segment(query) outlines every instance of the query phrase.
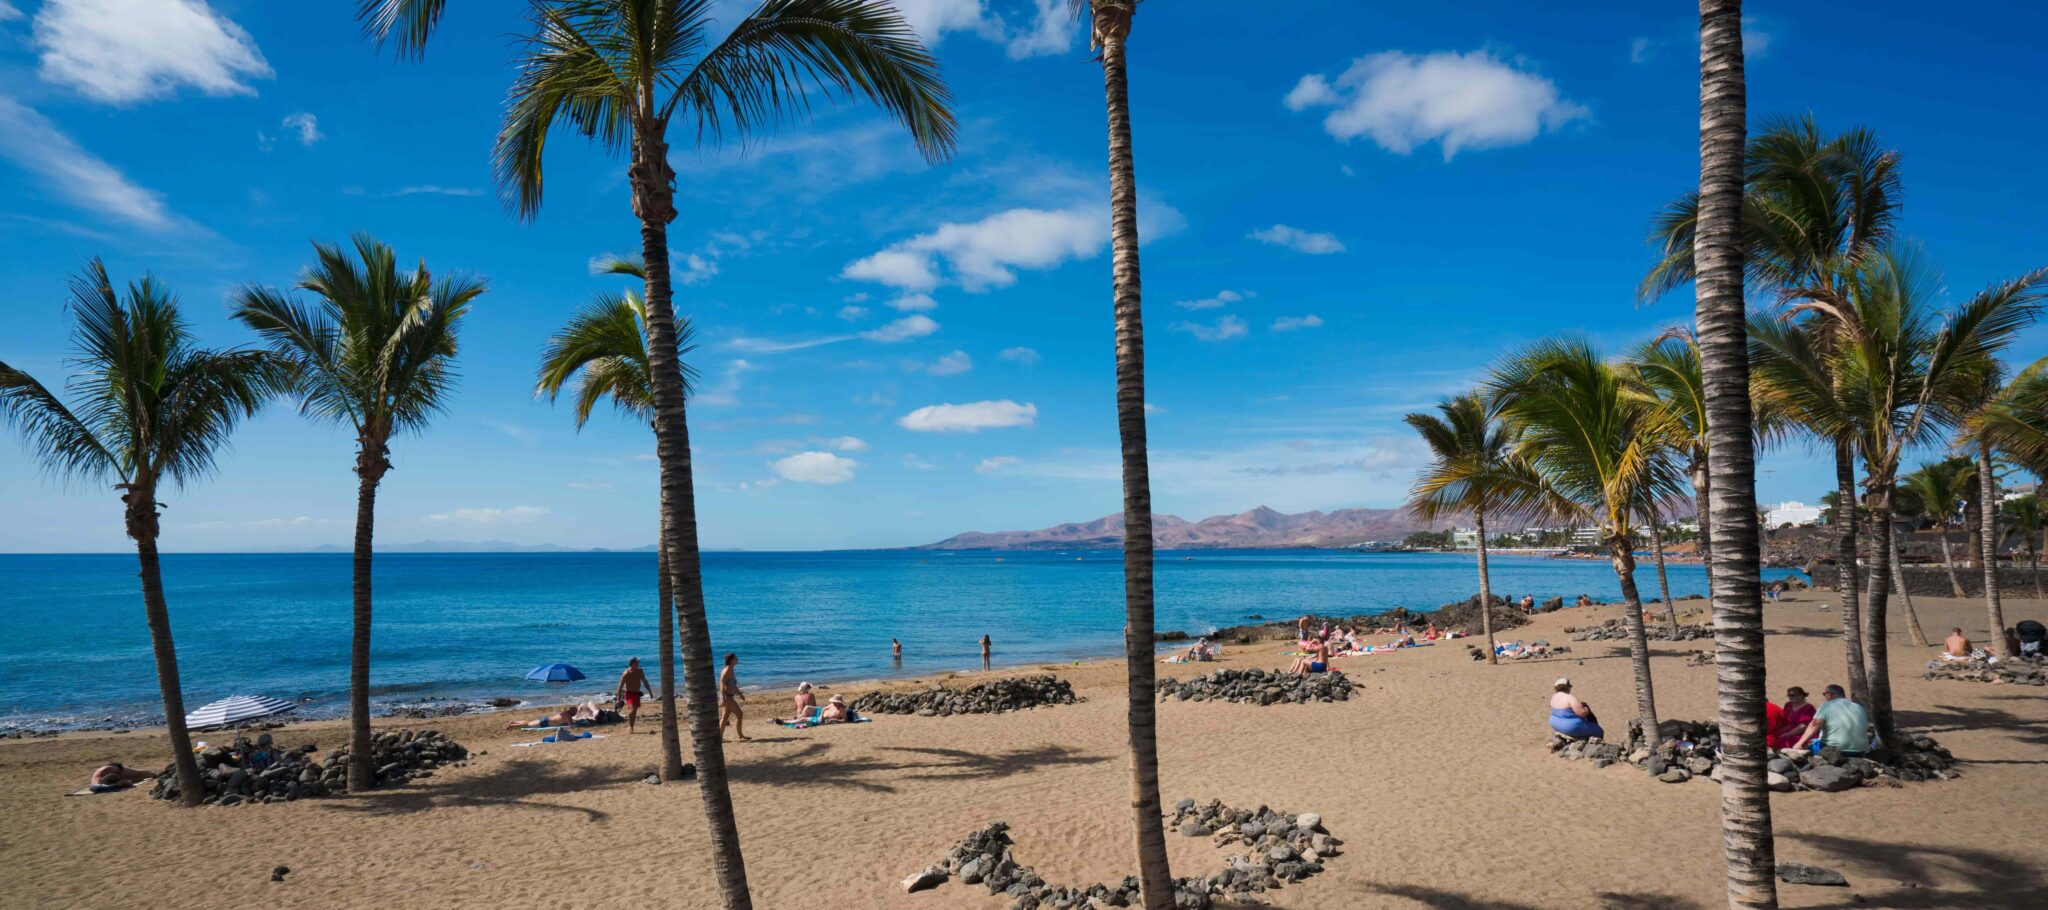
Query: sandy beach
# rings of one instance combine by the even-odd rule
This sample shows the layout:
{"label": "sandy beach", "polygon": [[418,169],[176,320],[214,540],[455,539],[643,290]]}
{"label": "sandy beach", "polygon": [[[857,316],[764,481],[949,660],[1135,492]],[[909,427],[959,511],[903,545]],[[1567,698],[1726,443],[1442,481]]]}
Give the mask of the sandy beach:
{"label": "sandy beach", "polygon": [[[1565,674],[1615,728],[1633,705],[1626,651],[1615,642],[1572,643],[1572,655],[1491,667],[1469,661],[1461,641],[1339,661],[1361,689],[1350,703],[1273,706],[1168,702],[1159,719],[1164,797],[1317,812],[1346,845],[1321,876],[1267,895],[1272,905],[1295,908],[1708,908],[1722,905],[1718,785],[1658,783],[1634,769],[1562,762],[1544,749],[1543,706],[1552,678]],[[501,714],[392,725],[445,730],[480,756],[427,780],[364,795],[241,808],[177,809],[136,792],[66,798],[105,759],[162,767],[162,738],[147,731],[0,744],[0,811],[12,822],[0,837],[0,892],[11,907],[711,907],[716,905],[695,785],[642,783],[657,762],[658,738],[643,715],[642,734],[523,750]],[[991,716],[877,718],[874,723],[791,732],[765,723],[788,704],[781,693],[753,697],[754,742],[727,747],[756,905],[765,908],[999,908],[1010,902],[957,882],[909,895],[898,884],[990,818],[1010,822],[1018,859],[1055,883],[1111,882],[1133,871],[1119,662],[1057,667],[1087,700],[1082,704]],[[1920,679],[1931,654],[1892,637],[1896,705],[1902,726],[1935,736],[1964,762],[1960,780],[1774,798],[1779,858],[1842,870],[1851,888],[1783,887],[1784,907],[2015,908],[2041,906],[2048,869],[2030,813],[2048,794],[2048,689]],[[1823,686],[1840,678],[1839,618],[1826,592],[1805,592],[1768,607],[1770,689]],[[1665,718],[1707,719],[1713,710],[1713,667],[1684,665],[1707,642],[1653,643],[1660,710]],[[1916,599],[1925,627],[1983,636],[1982,602]],[[1511,636],[1565,643],[1565,628],[1619,615],[1606,607],[1544,615]],[[1176,875],[1214,872],[1223,852],[1207,840],[1168,835]],[[333,722],[294,725],[276,733],[283,744],[339,744],[345,732]],[[1284,666],[1278,645],[1233,648],[1224,665]],[[2048,615],[2040,601],[2007,600],[2008,620]],[[275,865],[293,870],[283,884],[269,881]]]}

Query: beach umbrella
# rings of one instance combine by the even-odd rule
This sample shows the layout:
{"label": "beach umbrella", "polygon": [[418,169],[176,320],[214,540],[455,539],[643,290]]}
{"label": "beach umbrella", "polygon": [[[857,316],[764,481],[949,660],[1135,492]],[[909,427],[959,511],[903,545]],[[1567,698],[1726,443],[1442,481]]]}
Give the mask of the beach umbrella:
{"label": "beach umbrella", "polygon": [[543,665],[535,668],[526,674],[525,679],[547,682],[565,682],[585,679],[585,674],[569,664],[556,662]]}
{"label": "beach umbrella", "polygon": [[185,715],[188,727],[197,728],[222,727],[293,710],[297,705],[292,701],[266,696],[236,695],[203,706]]}

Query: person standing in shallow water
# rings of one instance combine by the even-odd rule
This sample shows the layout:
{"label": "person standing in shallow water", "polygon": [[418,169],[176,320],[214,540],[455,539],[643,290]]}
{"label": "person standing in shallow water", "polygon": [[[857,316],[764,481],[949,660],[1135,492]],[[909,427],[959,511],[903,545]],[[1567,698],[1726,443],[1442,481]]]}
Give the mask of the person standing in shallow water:
{"label": "person standing in shallow water", "polygon": [[900,663],[902,659],[903,649],[899,639],[892,638],[892,658],[895,662]]}
{"label": "person standing in shallow water", "polygon": [[742,704],[745,698],[736,680],[737,655],[729,652],[724,657],[724,666],[720,676],[721,709],[720,732],[722,742],[727,724],[731,723],[740,742],[747,742],[752,740],[744,734],[744,715]]}
{"label": "person standing in shallow water", "polygon": [[639,658],[629,658],[629,665],[621,676],[615,691],[615,697],[626,705],[630,736],[634,732],[643,695],[652,696],[653,692],[640,665]]}
{"label": "person standing in shallow water", "polygon": [[984,634],[980,640],[982,670],[987,672],[990,668],[992,644],[990,635]]}

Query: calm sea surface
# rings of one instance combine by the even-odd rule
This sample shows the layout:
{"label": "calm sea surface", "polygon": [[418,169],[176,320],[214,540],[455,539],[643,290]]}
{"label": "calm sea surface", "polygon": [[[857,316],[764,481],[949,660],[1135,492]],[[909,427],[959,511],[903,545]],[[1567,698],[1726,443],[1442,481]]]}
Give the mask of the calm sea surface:
{"label": "calm sea surface", "polygon": [[[740,653],[742,681],[751,686],[920,674],[978,665],[978,637],[991,635],[996,662],[1018,664],[1108,656],[1121,652],[1121,562],[1114,551],[1008,552],[859,551],[812,553],[707,553],[704,570],[714,649]],[[653,677],[655,648],[654,556],[650,553],[598,554],[379,554],[375,569],[373,699],[380,706],[507,695],[553,699],[608,690],[628,656],[642,656]],[[163,571],[188,708],[231,694],[257,693],[306,700],[305,715],[335,715],[345,699],[350,628],[350,558],[345,554],[194,554],[164,556]],[[161,712],[133,554],[109,555],[0,555],[0,728],[160,723]],[[1363,613],[1402,607],[1433,608],[1477,591],[1472,557],[1446,554],[1369,554],[1344,551],[1161,551],[1157,564],[1157,628],[1200,632],[1245,621],[1250,613],[1278,619],[1305,613]],[[1493,589],[1505,595],[1619,597],[1618,587],[1606,562],[1495,556]],[[552,660],[575,664],[591,679],[554,689],[522,680],[525,671]],[[1708,589],[1703,568],[1673,565],[1670,588],[1678,597]],[[1654,571],[1646,564],[1638,575],[1645,597],[1655,596]],[[902,664],[890,661],[890,637],[905,644]]]}

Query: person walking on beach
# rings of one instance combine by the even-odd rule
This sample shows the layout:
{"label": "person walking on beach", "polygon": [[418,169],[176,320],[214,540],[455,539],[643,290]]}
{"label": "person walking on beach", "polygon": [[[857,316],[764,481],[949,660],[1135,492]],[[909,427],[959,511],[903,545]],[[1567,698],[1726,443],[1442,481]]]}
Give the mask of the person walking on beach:
{"label": "person walking on beach", "polygon": [[984,634],[980,640],[982,670],[986,671],[990,669],[992,643],[989,635]]}
{"label": "person walking on beach", "polygon": [[732,725],[739,741],[744,742],[752,741],[744,733],[744,715],[742,703],[746,699],[736,680],[737,655],[729,651],[724,657],[724,666],[720,676],[721,708],[720,730],[722,742],[728,722]]}
{"label": "person walking on beach", "polygon": [[626,704],[630,735],[634,733],[637,720],[637,715],[643,696],[652,697],[653,691],[649,685],[638,658],[633,656],[619,680],[615,692],[615,698]]}

